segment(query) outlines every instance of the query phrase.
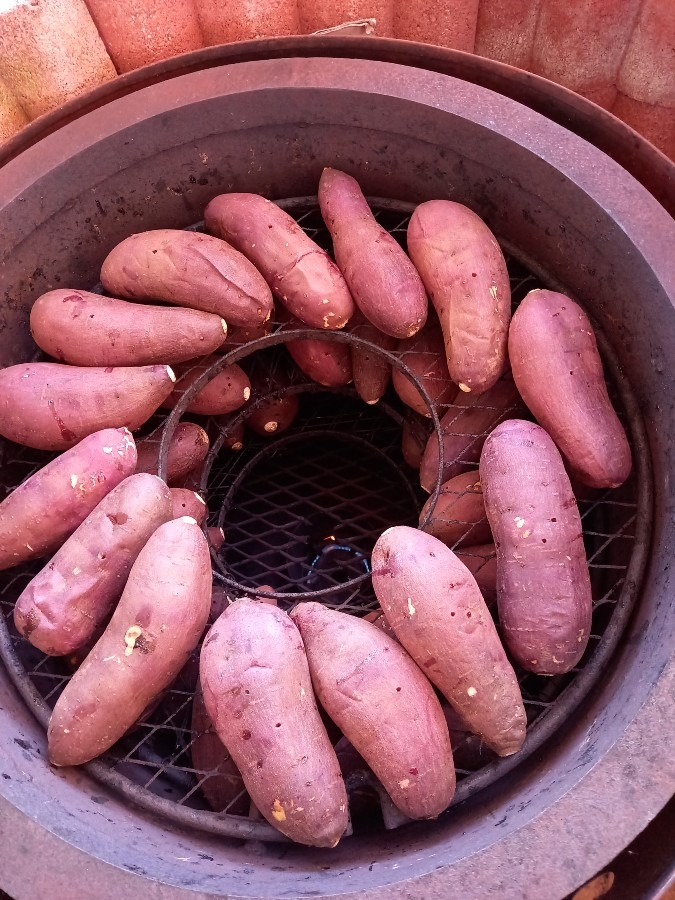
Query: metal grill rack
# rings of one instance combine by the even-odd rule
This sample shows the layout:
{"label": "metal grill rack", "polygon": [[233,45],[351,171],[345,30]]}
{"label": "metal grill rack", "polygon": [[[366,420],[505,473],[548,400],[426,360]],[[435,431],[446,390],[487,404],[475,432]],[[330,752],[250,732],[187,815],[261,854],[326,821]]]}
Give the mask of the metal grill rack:
{"label": "metal grill rack", "polygon": [[[242,451],[226,450],[224,439],[258,405],[273,395],[254,397],[247,409],[206,425],[213,443],[201,474],[200,489],[209,506],[209,525],[222,525],[227,539],[221,549],[212,548],[214,583],[224,597],[253,593],[265,584],[284,609],[310,597],[358,616],[377,608],[369,576],[369,554],[378,535],[393,523],[415,525],[426,496],[419,487],[416,472],[405,465],[400,450],[400,429],[409,413],[391,390],[375,407],[366,406],[351,389],[321,389],[293,370],[283,389],[300,395],[300,415],[290,430],[276,439],[248,434]],[[633,476],[618,491],[584,491],[578,496],[594,596],[593,628],[587,652],[573,672],[551,678],[517,671],[529,720],[525,748],[513,757],[498,759],[473,736],[462,732],[449,713],[459,784],[453,804],[462,801],[523,763],[565,720],[601,674],[617,644],[639,590],[649,542],[652,496],[648,457],[639,411],[612,355],[601,343],[613,398],[629,434],[635,462]],[[104,757],[86,767],[96,778],[143,807],[181,824],[230,837],[270,841],[284,840],[250,808],[241,780],[225,755],[215,770],[195,767],[192,753],[201,735],[192,732],[193,699],[198,679],[198,652],[158,704]],[[11,621],[14,601],[43,563],[38,562],[0,574],[0,653],[16,685],[39,720],[46,726],[50,711],[78,661],[46,657],[16,635]],[[347,776],[354,831],[397,827],[405,821],[343,742],[338,745]],[[0,499],[44,464],[50,456],[7,443],[4,453]],[[514,306],[534,287],[550,284],[534,263],[518,261],[506,246]],[[287,366],[282,334],[274,333],[269,338],[236,347],[218,365],[236,361],[255,366],[254,350],[264,347],[276,365]],[[311,237],[328,250],[331,243],[312,197],[284,203]],[[382,224],[403,243],[412,206],[381,200],[372,202]],[[169,436],[190,399],[190,392],[166,419],[162,454],[165,462]],[[451,405],[432,411],[431,423],[438,432],[439,418]],[[209,372],[192,387],[195,393],[215,372]],[[327,340],[350,340],[346,336],[323,335]],[[394,357],[405,369],[405,352]],[[333,728],[331,735],[337,744],[341,736]]]}

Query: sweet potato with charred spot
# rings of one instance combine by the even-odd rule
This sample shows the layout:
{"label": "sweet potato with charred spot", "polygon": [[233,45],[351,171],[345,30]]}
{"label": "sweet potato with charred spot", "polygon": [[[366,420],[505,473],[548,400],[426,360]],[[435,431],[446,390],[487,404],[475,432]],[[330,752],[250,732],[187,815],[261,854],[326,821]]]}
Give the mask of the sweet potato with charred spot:
{"label": "sweet potato with charred spot", "polygon": [[[180,422],[176,427],[170,441],[167,459],[167,481],[171,486],[180,481],[205,460],[209,449],[209,438],[204,429],[194,423]],[[158,473],[159,455],[163,430],[163,425],[147,437],[137,442],[138,458],[136,472]]]}
{"label": "sweet potato with charred spot", "polygon": [[[384,395],[390,382],[392,366],[388,361],[373,350],[352,343],[351,348],[351,356],[354,386],[361,399],[369,405],[377,403]],[[397,345],[396,339],[382,332],[369,322],[358,311],[349,323],[349,332],[353,335],[390,352],[394,351]]]}
{"label": "sweet potato with charred spot", "polygon": [[434,818],[449,805],[455,791],[455,775],[448,732],[440,705],[430,684],[400,645],[370,623],[312,602],[298,604],[291,614],[301,633],[306,649],[314,688],[323,708],[372,769],[397,807],[410,818]]}
{"label": "sweet potato with charred spot", "polygon": [[229,815],[248,815],[250,801],[241,775],[229,753],[218,736],[204,704],[201,689],[198,685],[193,697],[191,726],[192,740],[190,747],[193,768],[200,773],[210,773],[208,778],[200,782],[200,789],[212,810],[218,812],[226,811]]}
{"label": "sweet potato with charred spot", "polygon": [[80,290],[55,290],[44,294],[35,301],[30,313],[30,326],[33,339],[44,352],[60,361],[83,366],[138,366],[152,364],[177,364],[211,353],[224,343],[228,328],[223,318],[209,313],[192,309],[170,309],[133,303]]}
{"label": "sweet potato with charred spot", "polygon": [[269,823],[297,842],[317,846],[335,847],[348,825],[347,797],[338,762],[315,703],[305,650],[298,630],[286,613],[272,605],[244,598],[229,605],[210,630],[201,651],[200,678],[206,708],[219,736],[240,771],[252,801]]}
{"label": "sweet potato with charred spot", "polygon": [[35,646],[48,655],[64,656],[73,652],[90,641],[122,593],[130,570],[139,553],[157,528],[171,518],[172,512],[170,489],[157,477],[143,473],[129,476],[107,495],[87,517],[42,571],[31,580],[18,599],[14,611],[14,622],[17,630]]}
{"label": "sweet potato with charred spot", "polygon": [[39,470],[20,485],[0,504],[0,571],[49,553],[58,547],[86,518],[104,497],[134,471],[137,458],[136,448],[132,435],[126,428],[103,430],[89,436]]}
{"label": "sweet potato with charred spot", "polygon": [[[432,402],[442,409],[453,401],[459,391],[448,374],[443,344],[443,339],[437,323],[433,320],[422,331],[409,340],[399,342],[397,349],[400,361],[408,367],[425,389]],[[431,417],[431,412],[420,392],[411,380],[395,365],[392,371],[392,380],[394,388],[402,401],[416,412],[426,417]]]}
{"label": "sweet potato with charred spot", "polygon": [[104,260],[101,271],[101,282],[112,295],[138,300],[159,300],[216,314],[232,325],[247,327],[263,323],[271,316],[273,301],[270,290],[263,277],[245,256],[227,243],[212,236],[190,231],[162,229],[133,234],[116,246]]}
{"label": "sweet potato with charred spot", "polygon": [[573,668],[581,658],[587,645],[591,628],[592,594],[579,511],[562,458],[551,437],[539,425],[521,420],[511,420],[501,424],[487,439],[481,456],[480,471],[486,509],[494,537],[497,554],[497,590],[499,615],[506,644],[517,662],[528,670],[545,675],[561,674]]}
{"label": "sweet potato with charred spot", "polygon": [[198,525],[202,526],[206,518],[207,512],[207,506],[200,494],[185,488],[170,488],[170,495],[172,506],[171,518],[176,519],[185,516],[189,516],[195,519]]}
{"label": "sweet potato with charred spot", "polygon": [[462,547],[455,552],[457,556],[469,570],[475,579],[487,604],[488,608],[492,609],[496,602],[497,590],[497,566],[496,549],[493,543]]}
{"label": "sweet potato with charred spot", "polygon": [[[459,393],[440,420],[444,454],[444,459],[441,480],[445,482],[478,464],[482,447],[489,432],[504,419],[517,415],[523,411],[520,395],[513,381],[509,376],[505,376],[483,395]],[[434,490],[438,473],[439,459],[438,435],[434,432],[430,436],[425,448],[420,466],[420,482],[423,489],[430,493]]]}
{"label": "sweet potato with charred spot", "polygon": [[466,392],[483,393],[496,383],[506,367],[508,330],[511,313],[510,283],[504,256],[495,238],[483,221],[470,209],[458,203],[445,200],[432,200],[418,206],[411,217],[407,234],[408,252],[420,275],[439,318],[444,337],[448,368],[451,378]]}
{"label": "sweet potato with charred spot", "polygon": [[13,441],[41,450],[61,450],[71,447],[86,436],[102,429],[124,427],[134,430],[140,427],[157,409],[174,388],[175,375],[168,366],[158,365],[138,367],[79,367],[50,363],[28,363],[11,366],[0,371],[0,434]]}
{"label": "sweet potato with charred spot", "polygon": [[471,729],[502,757],[519,751],[525,738],[526,722],[525,712],[515,672],[508,661],[489,611],[473,576],[455,554],[435,537],[406,526],[395,526],[384,532],[375,545],[372,556],[373,587],[387,619],[401,643],[426,675],[438,688]]}
{"label": "sweet potato with charred spot", "polygon": [[617,487],[628,478],[632,467],[631,451],[625,432],[609,398],[593,328],[585,312],[566,295],[546,290],[534,290],[527,295],[514,315],[509,334],[509,351],[514,379],[523,398],[536,419],[552,438],[580,481],[594,488]]}
{"label": "sweet potato with charred spot", "polygon": [[49,759],[54,765],[65,766],[85,763],[109,749],[137,720],[146,708],[176,677],[197,645],[208,619],[211,593],[211,566],[206,538],[193,519],[185,517],[162,524],[154,533],[136,559],[119,603],[105,632],[68,684],[56,703],[48,728]]}
{"label": "sweet potato with charred spot", "polygon": [[[212,376],[205,386],[198,390],[189,403],[185,412],[195,415],[202,415],[206,416],[227,414],[240,408],[248,402],[251,394],[251,386],[247,375],[239,365],[231,364]],[[172,409],[197,380],[217,361],[218,357],[210,356],[202,359],[193,360],[175,368],[177,380],[174,390],[164,402],[163,407]]]}
{"label": "sweet potato with charred spot", "polygon": [[354,303],[346,283],[338,268],[325,251],[312,241],[292,217],[270,201],[256,194],[231,193],[218,196],[209,203],[204,214],[206,229],[232,244],[258,268],[281,303],[296,317],[307,325],[327,329],[343,328],[354,312]]}
{"label": "sweet potato with charred spot", "polygon": [[491,539],[491,533],[486,514],[478,470],[473,470],[456,476],[443,484],[429,520],[422,525],[432,505],[433,497],[429,498],[420,514],[420,529],[437,538],[452,549],[463,546],[485,542]]}
{"label": "sweet potato with charred spot", "polygon": [[364,315],[380,332],[401,339],[412,337],[426,323],[428,302],[424,286],[417,271],[405,252],[392,235],[377,222],[356,180],[348,174],[335,169],[325,168],[319,181],[318,198],[323,219],[331,234],[335,259],[356,304]]}

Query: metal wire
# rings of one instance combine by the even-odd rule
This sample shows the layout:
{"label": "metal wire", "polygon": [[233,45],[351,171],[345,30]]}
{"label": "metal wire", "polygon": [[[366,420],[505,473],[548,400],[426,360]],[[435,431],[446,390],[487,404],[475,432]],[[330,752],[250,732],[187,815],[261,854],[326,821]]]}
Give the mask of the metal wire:
{"label": "metal wire", "polygon": [[[271,389],[254,394],[246,408],[208,424],[212,447],[202,469],[199,486],[210,510],[208,525],[220,525],[227,533],[222,549],[212,548],[215,586],[222,588],[223,602],[266,585],[284,608],[309,597],[358,616],[378,608],[369,577],[369,553],[381,531],[393,524],[415,524],[425,498],[414,471],[404,465],[400,444],[400,427],[410,414],[391,390],[376,407],[363,404],[352,389],[322,389],[290,366],[283,345],[289,338],[275,322],[272,335],[229,349],[193,386],[155,433],[160,451],[160,473],[165,474],[169,439],[194,394],[227,365],[240,361],[255,383],[255,367],[264,356]],[[630,478],[618,491],[587,491],[578,498],[593,590],[593,626],[588,648],[578,667],[564,676],[546,677],[517,671],[529,723],[525,745],[519,755],[498,759],[475,736],[452,731],[458,784],[454,805],[520,766],[560,726],[601,675],[617,643],[637,597],[648,555],[653,498],[648,448],[638,406],[614,356],[598,333],[613,399],[627,429],[636,466]],[[157,705],[105,757],[86,766],[90,774],[136,804],[184,826],[235,838],[283,841],[276,830],[249,813],[249,803],[240,777],[225,752],[211,768],[195,766],[193,757],[205,733],[193,730],[193,695],[197,685],[199,647],[184,670]],[[44,563],[38,562],[0,574],[0,655],[23,698],[44,727],[78,660],[46,657],[17,635],[11,620],[15,600]],[[226,448],[226,439],[257,408],[289,392],[301,395],[300,415],[288,433],[274,439],[247,434],[244,449],[238,452]],[[385,827],[399,827],[405,820],[390,804],[371,774],[357,768],[346,780],[354,804],[366,804],[371,818],[361,816],[355,830],[382,819]],[[452,403],[435,404],[406,363],[406,348],[391,354],[361,342],[409,378],[427,403],[432,430],[448,435],[463,408]],[[0,488],[0,499],[47,462],[51,456],[6,443]],[[514,308],[529,290],[543,285],[565,290],[506,245]],[[300,198],[283,203],[312,238],[329,250],[330,242],[313,198]],[[385,200],[372,200],[380,222],[403,244],[412,205]],[[432,519],[441,484],[444,444],[440,441],[439,471],[426,520]],[[458,547],[480,522],[450,520],[459,530]],[[360,339],[340,332],[322,337],[356,345]],[[477,456],[450,461],[472,470]],[[477,452],[490,428],[473,435]],[[280,387],[273,387],[280,372],[285,374]],[[317,336],[303,329],[298,337]]]}

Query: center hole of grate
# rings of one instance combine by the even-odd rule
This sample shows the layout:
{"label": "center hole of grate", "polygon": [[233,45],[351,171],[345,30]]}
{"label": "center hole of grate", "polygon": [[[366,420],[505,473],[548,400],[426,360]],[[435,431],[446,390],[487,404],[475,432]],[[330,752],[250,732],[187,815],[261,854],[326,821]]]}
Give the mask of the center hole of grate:
{"label": "center hole of grate", "polygon": [[[300,593],[336,588],[370,573],[370,554],[379,535],[391,525],[416,525],[420,508],[404,466],[395,458],[398,451],[397,424],[382,416],[391,437],[391,448],[381,426],[376,444],[353,434],[319,430],[299,435],[263,450],[223,499],[219,520],[227,537],[219,558],[233,580],[253,588],[268,585],[277,592]],[[362,609],[369,607],[372,590],[366,577],[361,584]],[[345,600],[339,591],[325,599],[330,605],[340,606]]]}

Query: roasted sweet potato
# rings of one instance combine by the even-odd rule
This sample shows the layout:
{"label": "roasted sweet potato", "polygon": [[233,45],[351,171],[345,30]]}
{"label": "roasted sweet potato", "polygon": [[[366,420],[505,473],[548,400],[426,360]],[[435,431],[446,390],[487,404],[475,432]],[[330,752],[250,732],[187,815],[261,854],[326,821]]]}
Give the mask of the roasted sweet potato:
{"label": "roasted sweet potato", "polygon": [[537,420],[553,439],[573,471],[582,482],[594,488],[616,487],[627,479],[632,468],[631,452],[626,435],[609,398],[593,328],[585,312],[566,295],[546,290],[534,290],[525,297],[514,316],[509,335],[509,351],[514,379],[525,402]]}
{"label": "roasted sweet potato", "polygon": [[166,229],[133,234],[115,247],[106,258],[101,269],[101,280],[105,288],[116,296],[139,300],[159,300],[216,314],[229,324],[248,327],[263,323],[270,317],[273,307],[272,295],[263,277],[245,256],[223,241],[209,235],[179,230]]}
{"label": "roasted sweet potato", "polygon": [[217,812],[226,812],[233,815],[248,815],[250,801],[244,785],[242,777],[232,758],[217,734],[206,709],[199,685],[193,696],[191,725],[192,733],[192,741],[190,747],[193,767],[201,773],[210,773],[208,777],[200,782],[200,788],[210,807]]}
{"label": "roasted sweet potato", "polygon": [[506,367],[508,330],[511,312],[510,282],[504,257],[496,240],[486,225],[473,211],[458,203],[445,200],[434,200],[420,204],[412,214],[407,233],[408,252],[420,275],[439,318],[444,337],[448,368],[451,378],[466,392],[485,393],[498,379]]}
{"label": "roasted sweet potato", "polygon": [[[421,332],[411,339],[399,342],[398,349],[399,360],[408,367],[420,382],[428,394],[432,402],[441,410],[453,401],[458,392],[457,388],[450,378],[446,362],[442,336],[436,322],[429,322]],[[401,370],[394,366],[392,372],[392,380],[394,388],[402,401],[416,412],[427,417],[431,416],[427,403],[413,383]]]}
{"label": "roasted sweet potato", "polygon": [[[522,413],[523,409],[518,391],[510,376],[505,376],[482,395],[459,393],[441,419],[441,430],[443,437],[444,459],[441,481],[446,481],[477,465],[483,445],[488,434],[497,424],[507,418]],[[438,437],[434,431],[430,436],[426,445],[420,466],[420,484],[428,492],[432,492],[435,488],[439,462]]]}
{"label": "roasted sweet potato", "polygon": [[28,363],[11,366],[0,371],[0,434],[13,441],[41,450],[61,450],[71,447],[83,438],[101,429],[126,427],[133,431],[146,421],[173,390],[176,377],[170,367],[161,365],[138,367],[96,368],[67,366],[55,363]]}
{"label": "roasted sweet potato", "polygon": [[103,498],[125,478],[134,472],[137,455],[133,437],[126,428],[103,430],[84,438],[81,442],[46,465],[16,488],[0,505],[0,571],[49,553],[59,546],[86,518]]}
{"label": "roasted sweet potato", "polygon": [[[354,344],[351,348],[351,356],[354,386],[361,399],[369,405],[377,403],[385,393],[391,377],[391,364],[385,359],[375,352],[366,348],[360,347]],[[395,338],[385,334],[365,319],[362,314],[357,311],[349,325],[349,330],[352,335],[367,341],[385,350],[393,352],[398,344]]]}
{"label": "roasted sweet potato", "polygon": [[202,526],[206,518],[208,510],[205,502],[199,493],[184,488],[171,488],[170,493],[172,508],[171,518],[176,519],[185,516],[189,516],[195,519],[198,525]]}
{"label": "roasted sweet potato", "polygon": [[339,329],[345,325],[354,312],[354,303],[346,283],[338,268],[325,251],[309,238],[295,220],[275,204],[256,194],[232,193],[218,196],[209,203],[203,215],[207,229],[230,243],[245,255],[262,273],[275,295],[290,312],[305,324],[324,329]]}
{"label": "roasted sweet potato", "polygon": [[347,797],[338,762],[315,703],[305,650],[298,630],[286,613],[272,605],[245,598],[231,604],[214,624],[204,642],[201,654],[200,677],[206,708],[219,736],[241,773],[251,799],[269,823],[295,841],[316,846],[335,846],[348,825]]}
{"label": "roasted sweet potato", "polygon": [[496,549],[493,543],[463,547],[456,551],[457,556],[469,570],[475,579],[487,604],[488,608],[492,608],[496,602],[497,590],[497,568]]}
{"label": "roasted sweet potato", "polygon": [[223,319],[210,313],[191,309],[173,309],[132,303],[80,290],[55,290],[44,294],[35,301],[30,314],[31,333],[38,346],[46,353],[62,362],[86,366],[134,366],[181,363],[214,352],[225,340],[227,325]]}
{"label": "roasted sweet potato", "polygon": [[489,541],[492,535],[487,520],[478,470],[473,470],[456,476],[443,484],[429,521],[422,525],[433,502],[431,496],[420,513],[420,529],[437,538],[452,549],[463,546]]}
{"label": "roasted sweet potato", "polygon": [[[198,391],[187,407],[186,412],[204,416],[228,414],[240,408],[249,400],[251,393],[251,386],[247,375],[240,366],[233,364],[214,375],[208,383]],[[193,361],[176,367],[177,382],[173,391],[162,405],[166,408],[173,408],[195,381],[207,371],[217,360],[216,355]]]}
{"label": "roasted sweet potato", "polygon": [[307,377],[327,387],[334,387],[345,386],[351,382],[353,377],[350,346],[345,343],[327,340],[322,340],[320,336],[315,339],[289,339],[285,346],[296,364]]}
{"label": "roasted sweet potato", "polygon": [[521,420],[510,420],[498,426],[487,439],[481,456],[480,473],[486,509],[494,537],[497,554],[497,587],[499,616],[507,646],[518,663],[528,670],[547,675],[564,673],[573,668],[583,655],[590,634],[592,594],[578,507],[560,454],[550,436],[539,425]]}
{"label": "roasted sweet potato", "polygon": [[396,526],[386,530],[376,543],[372,556],[373,587],[387,619],[401,643],[426,675],[438,688],[471,729],[502,757],[519,751],[525,737],[526,721],[525,712],[515,672],[508,661],[492,619],[476,582],[468,569],[453,552],[433,536],[406,526]]}
{"label": "roasted sweet potato", "polygon": [[162,524],[154,533],[136,559],[119,603],[105,632],[68,684],[56,703],[48,727],[48,750],[51,763],[60,766],[83,764],[104,752],[136,722],[146,708],[177,676],[197,644],[208,619],[211,593],[211,571],[208,547],[202,531],[189,516]]}
{"label": "roasted sweet potato", "polygon": [[329,609],[318,603],[299,603],[290,615],[300,630],[307,653],[314,688],[322,706],[374,772],[397,807],[411,818],[434,818],[449,805],[455,791],[455,775],[448,731],[439,702],[430,684],[401,646],[372,624],[344,613]]}
{"label": "roasted sweet potato", "polygon": [[318,198],[323,218],[332,236],[334,256],[356,304],[368,320],[383,333],[399,339],[409,338],[418,332],[426,322],[428,303],[426,293],[420,277],[412,263],[397,241],[376,220],[356,180],[347,174],[335,169],[325,168],[319,181]]}
{"label": "roasted sweet potato", "polygon": [[14,613],[14,621],[18,631],[34,645],[48,655],[64,656],[71,653],[89,642],[121,595],[131,568],[138,555],[156,529],[171,518],[171,496],[165,483],[157,477],[143,473],[129,476],[106,496],[87,517],[46,566],[27,586],[18,599]]}
{"label": "roasted sweet potato", "polygon": [[[194,423],[180,422],[175,429],[170,442],[167,460],[167,481],[171,486],[179,482],[204,461],[209,451],[209,439],[204,429]],[[137,442],[138,458],[136,472],[145,472],[156,475],[158,473],[159,457],[163,425],[147,437]]]}

